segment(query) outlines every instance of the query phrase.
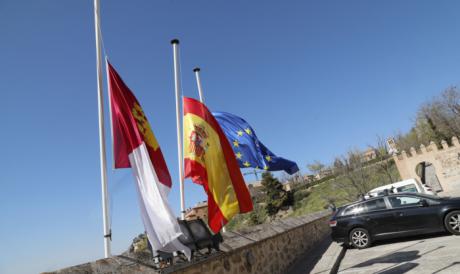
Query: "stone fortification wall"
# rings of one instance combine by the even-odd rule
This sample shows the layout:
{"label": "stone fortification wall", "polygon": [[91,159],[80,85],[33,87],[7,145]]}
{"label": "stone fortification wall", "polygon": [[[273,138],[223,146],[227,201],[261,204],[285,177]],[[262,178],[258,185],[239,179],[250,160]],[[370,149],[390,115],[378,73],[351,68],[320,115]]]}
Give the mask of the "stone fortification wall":
{"label": "stone fortification wall", "polygon": [[[222,252],[214,255],[204,260],[166,269],[162,273],[198,274],[261,273],[285,273],[289,268],[300,256],[315,247],[329,232],[328,221],[330,212],[321,212],[298,217],[293,217],[275,221],[271,223],[251,227],[235,232],[224,233],[224,241],[221,245]],[[160,273],[147,264],[141,264],[119,256],[100,260],[94,262],[60,270],[52,273],[136,273]]]}
{"label": "stone fortification wall", "polygon": [[412,147],[409,152],[403,151],[398,155],[393,155],[396,164],[399,172],[403,180],[412,178],[421,179],[416,172],[416,168],[419,163],[428,162],[432,164],[436,173],[436,175],[445,193],[456,192],[460,189],[460,144],[458,138],[454,136],[451,141],[452,145],[450,147],[446,141],[441,141],[441,147],[440,149],[436,143],[432,142],[427,146],[422,144],[418,150]]}

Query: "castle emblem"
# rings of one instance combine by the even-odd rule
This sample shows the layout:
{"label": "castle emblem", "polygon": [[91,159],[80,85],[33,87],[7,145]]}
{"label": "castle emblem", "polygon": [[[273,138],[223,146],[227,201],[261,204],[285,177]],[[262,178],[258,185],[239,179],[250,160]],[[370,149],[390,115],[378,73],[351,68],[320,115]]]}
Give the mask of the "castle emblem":
{"label": "castle emblem", "polygon": [[136,121],[139,132],[143,135],[145,143],[149,146],[155,150],[159,147],[159,145],[152,131],[149,123],[142,109],[139,104],[135,103],[134,104],[132,111],[132,115]]}

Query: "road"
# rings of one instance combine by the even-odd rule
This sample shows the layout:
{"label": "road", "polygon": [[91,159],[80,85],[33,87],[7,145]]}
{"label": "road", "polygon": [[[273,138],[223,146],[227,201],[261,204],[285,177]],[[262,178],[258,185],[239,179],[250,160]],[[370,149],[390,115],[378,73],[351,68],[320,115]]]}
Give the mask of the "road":
{"label": "road", "polygon": [[411,238],[380,242],[369,248],[361,250],[353,249],[348,249],[340,265],[339,273],[347,274],[351,273],[358,274],[378,273],[379,274],[402,273],[431,273],[435,274],[440,273],[460,273],[460,236],[455,236],[444,234],[439,234],[423,237]]}

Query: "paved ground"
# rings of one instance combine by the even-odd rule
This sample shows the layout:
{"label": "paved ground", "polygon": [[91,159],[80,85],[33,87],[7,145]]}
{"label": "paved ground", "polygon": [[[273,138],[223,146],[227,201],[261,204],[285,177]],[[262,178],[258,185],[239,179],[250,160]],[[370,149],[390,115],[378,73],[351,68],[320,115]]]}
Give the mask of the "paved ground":
{"label": "paved ground", "polygon": [[329,234],[321,243],[312,250],[306,253],[298,259],[296,263],[289,269],[288,274],[305,274],[309,273],[322,274],[326,274],[330,272],[339,254],[342,249],[343,248],[334,242],[332,242]]}
{"label": "paved ground", "polygon": [[393,273],[460,273],[460,236],[455,236],[444,234],[428,236],[406,239],[403,241],[399,240],[380,242],[370,248],[361,250],[353,249],[348,249],[340,265],[339,273],[353,273],[357,274],[366,273],[386,274]]}

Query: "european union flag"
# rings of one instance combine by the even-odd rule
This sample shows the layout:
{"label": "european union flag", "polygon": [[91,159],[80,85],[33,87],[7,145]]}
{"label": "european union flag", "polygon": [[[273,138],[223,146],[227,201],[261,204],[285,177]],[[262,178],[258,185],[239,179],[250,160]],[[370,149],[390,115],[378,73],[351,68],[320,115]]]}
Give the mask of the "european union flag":
{"label": "european union flag", "polygon": [[260,142],[251,126],[243,119],[235,115],[224,112],[213,112],[214,116],[220,125],[231,145],[241,168],[249,168],[249,167],[271,171],[276,171],[283,170],[292,175],[300,169],[295,162],[276,156],[266,147]]}

